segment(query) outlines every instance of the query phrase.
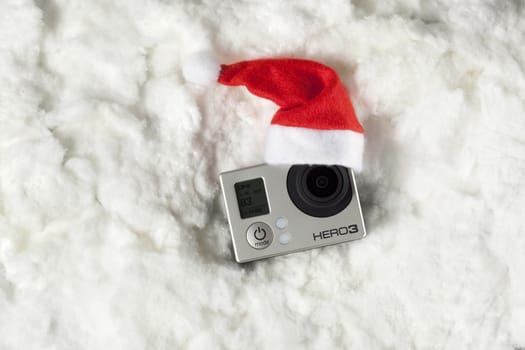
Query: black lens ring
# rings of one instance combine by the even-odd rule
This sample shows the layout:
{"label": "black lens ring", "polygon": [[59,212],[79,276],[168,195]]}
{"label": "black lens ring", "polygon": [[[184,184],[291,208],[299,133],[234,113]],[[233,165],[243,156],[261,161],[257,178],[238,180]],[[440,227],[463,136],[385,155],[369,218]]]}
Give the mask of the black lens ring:
{"label": "black lens ring", "polygon": [[306,214],[315,217],[329,217],[337,214],[346,208],[350,202],[353,196],[349,171],[347,168],[340,166],[327,166],[337,174],[338,180],[338,188],[333,195],[328,197],[328,200],[311,194],[306,185],[305,178],[308,173],[313,169],[324,165],[294,165],[289,169],[287,177],[287,187],[290,198],[297,208]]}

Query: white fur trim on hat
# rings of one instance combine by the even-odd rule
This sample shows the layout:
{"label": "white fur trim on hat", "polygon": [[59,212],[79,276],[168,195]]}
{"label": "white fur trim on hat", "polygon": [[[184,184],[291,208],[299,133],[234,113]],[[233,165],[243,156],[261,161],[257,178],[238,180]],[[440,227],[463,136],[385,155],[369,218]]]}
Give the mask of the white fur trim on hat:
{"label": "white fur trim on hat", "polygon": [[348,130],[321,130],[305,128],[283,126],[274,124],[270,126],[267,136],[265,161],[270,164],[310,164],[341,165],[352,168],[357,171],[361,170],[364,144],[364,134]]}

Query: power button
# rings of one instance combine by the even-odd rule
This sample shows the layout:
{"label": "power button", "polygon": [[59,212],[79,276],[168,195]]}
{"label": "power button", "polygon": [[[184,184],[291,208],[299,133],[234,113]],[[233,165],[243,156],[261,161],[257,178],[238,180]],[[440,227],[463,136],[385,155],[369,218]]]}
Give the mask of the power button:
{"label": "power button", "polygon": [[261,222],[256,222],[249,226],[246,232],[247,236],[247,240],[250,245],[251,246],[256,249],[263,249],[269,246],[273,239],[273,232],[271,228],[268,224]]}

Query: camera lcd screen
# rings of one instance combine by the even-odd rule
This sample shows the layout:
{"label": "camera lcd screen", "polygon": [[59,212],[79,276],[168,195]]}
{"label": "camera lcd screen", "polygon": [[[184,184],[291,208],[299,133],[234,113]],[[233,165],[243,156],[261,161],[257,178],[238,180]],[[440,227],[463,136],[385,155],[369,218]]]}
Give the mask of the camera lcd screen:
{"label": "camera lcd screen", "polygon": [[243,219],[268,214],[269,212],[269,208],[263,178],[257,178],[241,182],[235,183],[235,189],[241,218]]}

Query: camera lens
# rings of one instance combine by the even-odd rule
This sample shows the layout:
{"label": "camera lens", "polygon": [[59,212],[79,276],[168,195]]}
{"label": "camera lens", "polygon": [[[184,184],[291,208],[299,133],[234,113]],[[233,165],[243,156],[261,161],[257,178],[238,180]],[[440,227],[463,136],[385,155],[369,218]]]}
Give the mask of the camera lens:
{"label": "camera lens", "polygon": [[335,215],[345,209],[351,201],[352,197],[351,181],[349,172],[347,168],[340,166],[310,165],[294,165],[289,170],[287,178],[287,187],[290,198],[297,208],[310,216],[319,217],[327,217]]}
{"label": "camera lens", "polygon": [[323,198],[328,198],[334,195],[337,191],[341,184],[341,182],[338,177],[338,174],[332,168],[325,166],[320,166],[311,168],[307,172],[305,177],[306,183],[306,188],[314,197]]}

